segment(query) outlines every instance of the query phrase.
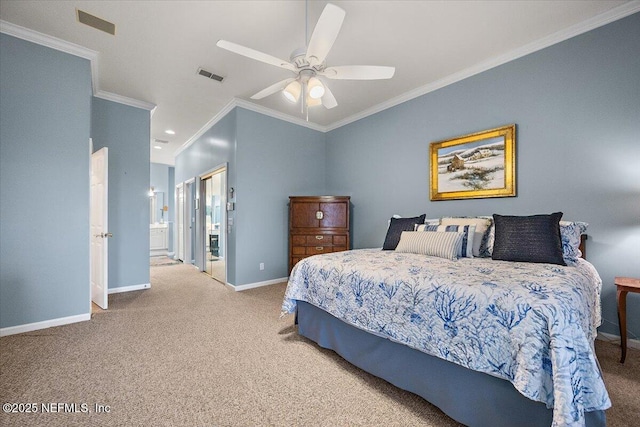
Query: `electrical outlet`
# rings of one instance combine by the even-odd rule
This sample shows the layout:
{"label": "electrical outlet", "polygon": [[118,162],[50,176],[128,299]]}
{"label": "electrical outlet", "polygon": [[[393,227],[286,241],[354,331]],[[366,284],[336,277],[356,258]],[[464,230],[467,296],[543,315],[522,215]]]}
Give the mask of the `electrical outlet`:
{"label": "electrical outlet", "polygon": [[259,269],[262,270],[264,270],[264,263],[260,263],[259,265]]}

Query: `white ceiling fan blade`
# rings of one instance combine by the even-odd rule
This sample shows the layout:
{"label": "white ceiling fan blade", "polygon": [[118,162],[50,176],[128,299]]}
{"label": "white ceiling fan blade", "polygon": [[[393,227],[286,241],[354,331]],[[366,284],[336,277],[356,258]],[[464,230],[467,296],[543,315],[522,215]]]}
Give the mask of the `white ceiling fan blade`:
{"label": "white ceiling fan blade", "polygon": [[261,99],[279,91],[283,90],[288,84],[295,80],[295,78],[290,78],[276,83],[251,96],[251,99],[257,99],[255,100]]}
{"label": "white ceiling fan blade", "polygon": [[392,78],[395,72],[395,67],[381,66],[369,66],[365,65],[361,66],[355,65],[350,66],[342,66],[330,67],[319,73],[320,74],[330,79],[349,80],[369,80],[388,79]]}
{"label": "white ceiling fan blade", "polygon": [[333,45],[337,37],[343,22],[346,12],[342,9],[332,4],[327,4],[324,9],[315,27],[308,44],[306,58],[312,65],[322,63]]}
{"label": "white ceiling fan blade", "polygon": [[322,104],[326,107],[324,108],[330,109],[335,107],[338,105],[336,100],[330,89],[325,85],[324,84],[325,92],[321,99],[322,99]]}
{"label": "white ceiling fan blade", "polygon": [[220,40],[215,44],[219,47],[234,53],[259,61],[295,72],[296,70],[295,66],[287,61],[280,59],[262,52],[225,40]]}

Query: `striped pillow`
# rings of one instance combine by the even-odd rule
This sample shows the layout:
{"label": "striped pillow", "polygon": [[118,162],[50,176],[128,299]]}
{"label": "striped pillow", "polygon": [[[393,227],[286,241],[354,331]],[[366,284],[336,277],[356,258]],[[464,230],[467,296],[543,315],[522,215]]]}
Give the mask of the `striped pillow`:
{"label": "striped pillow", "polygon": [[464,232],[429,232],[403,231],[395,251],[403,253],[411,253],[435,256],[448,259],[456,259],[462,243]]}
{"label": "striped pillow", "polygon": [[[476,230],[474,240],[473,256],[477,257],[481,257],[484,249],[485,252],[487,247],[483,246],[483,241],[488,234],[488,229],[492,227],[493,223],[493,219],[491,216],[487,217],[483,216],[479,216],[475,217],[446,217],[441,220],[441,225],[476,225]],[[486,255],[490,257],[490,253]]]}
{"label": "striped pillow", "polygon": [[474,225],[417,225],[415,231],[440,232],[463,232],[464,234],[460,250],[457,255],[459,257],[464,257],[473,258],[474,240],[476,232],[476,226]]}

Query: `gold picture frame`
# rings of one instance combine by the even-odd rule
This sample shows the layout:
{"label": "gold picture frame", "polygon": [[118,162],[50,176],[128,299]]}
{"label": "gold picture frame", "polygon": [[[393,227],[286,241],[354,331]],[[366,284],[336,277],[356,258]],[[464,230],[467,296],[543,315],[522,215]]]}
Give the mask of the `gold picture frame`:
{"label": "gold picture frame", "polygon": [[515,161],[516,135],[516,125],[512,124],[503,127],[487,130],[430,144],[430,200],[434,201],[449,200],[516,196]]}

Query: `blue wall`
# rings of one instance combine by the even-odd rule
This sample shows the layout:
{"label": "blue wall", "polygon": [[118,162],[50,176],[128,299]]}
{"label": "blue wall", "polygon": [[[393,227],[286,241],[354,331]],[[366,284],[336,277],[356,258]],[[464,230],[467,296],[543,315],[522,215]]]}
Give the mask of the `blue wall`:
{"label": "blue wall", "polygon": [[70,316],[90,314],[89,240],[89,191],[91,88],[91,78],[89,61],[0,33],[0,303],[0,329]]}
{"label": "blue wall", "polygon": [[[231,282],[238,285],[288,277],[288,209],[289,195],[320,195],[325,193],[325,134],[237,107],[237,161],[236,216],[234,227],[236,234],[236,282]],[[265,263],[265,270],[259,271],[259,263]]]}
{"label": "blue wall", "polygon": [[[351,195],[353,206],[353,247],[381,247],[389,218],[394,213],[409,216],[426,213],[429,218],[450,215],[530,214],[563,211],[565,219],[589,222],[587,259],[595,265],[604,282],[602,296],[604,324],[600,330],[618,335],[614,276],[640,276],[640,85],[640,13],[631,16],[332,131],[327,136],[327,186],[329,193]],[[511,123],[517,123],[517,198],[429,202],[429,143]],[[629,329],[636,337],[640,336],[640,300],[629,296]]]}
{"label": "blue wall", "polygon": [[149,271],[149,215],[150,159],[149,147],[150,139],[150,116],[149,111],[94,97],[92,102],[91,131],[95,152],[105,146],[109,148],[108,183],[108,211],[109,231],[114,235],[109,241],[109,289],[148,284],[150,280]]}

